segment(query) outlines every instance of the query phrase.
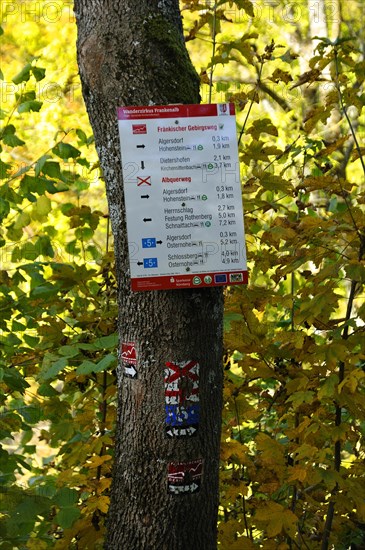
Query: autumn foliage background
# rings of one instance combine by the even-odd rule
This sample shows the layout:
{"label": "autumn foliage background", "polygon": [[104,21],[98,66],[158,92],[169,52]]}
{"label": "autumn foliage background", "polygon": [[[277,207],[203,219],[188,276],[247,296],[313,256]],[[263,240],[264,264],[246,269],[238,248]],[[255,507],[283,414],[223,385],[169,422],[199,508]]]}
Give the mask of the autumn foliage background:
{"label": "autumn foliage background", "polygon": [[[221,500],[219,514],[219,547],[223,549],[353,549],[365,547],[364,431],[365,317],[364,113],[365,41],[362,22],[363,1],[270,2],[189,0],[181,3],[187,45],[194,64],[201,76],[203,101],[236,103],[250,280],[248,286],[227,288],[225,295],[225,380],[221,461]],[[103,183],[81,95],[75,52],[76,31],[71,4],[60,2],[11,2],[2,6],[2,82],[0,188],[0,434],[0,549],[102,549],[111,478],[115,408],[115,370],[117,363],[116,294],[111,237]]]}

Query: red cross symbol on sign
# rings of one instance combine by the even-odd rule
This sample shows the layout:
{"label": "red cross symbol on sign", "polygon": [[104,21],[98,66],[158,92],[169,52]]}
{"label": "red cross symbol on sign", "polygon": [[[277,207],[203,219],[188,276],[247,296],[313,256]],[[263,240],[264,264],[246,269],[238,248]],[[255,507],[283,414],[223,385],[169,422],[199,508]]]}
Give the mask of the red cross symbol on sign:
{"label": "red cross symbol on sign", "polygon": [[137,186],[140,186],[144,184],[147,185],[151,186],[151,176],[148,176],[144,178],[140,177],[137,176]]}
{"label": "red cross symbol on sign", "polygon": [[189,361],[178,365],[171,362],[166,362],[166,367],[174,372],[174,374],[167,374],[166,381],[171,383],[182,377],[187,377],[194,381],[197,381],[199,377],[195,371],[198,369],[193,367],[198,367],[197,361]]}

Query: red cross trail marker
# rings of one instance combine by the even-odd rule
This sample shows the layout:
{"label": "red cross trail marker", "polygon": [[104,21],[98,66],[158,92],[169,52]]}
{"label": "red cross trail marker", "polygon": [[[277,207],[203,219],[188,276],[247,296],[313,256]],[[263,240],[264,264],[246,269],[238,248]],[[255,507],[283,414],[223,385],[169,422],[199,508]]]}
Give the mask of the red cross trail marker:
{"label": "red cross trail marker", "polygon": [[137,176],[137,186],[146,185],[151,186],[151,176],[144,177],[144,178]]}

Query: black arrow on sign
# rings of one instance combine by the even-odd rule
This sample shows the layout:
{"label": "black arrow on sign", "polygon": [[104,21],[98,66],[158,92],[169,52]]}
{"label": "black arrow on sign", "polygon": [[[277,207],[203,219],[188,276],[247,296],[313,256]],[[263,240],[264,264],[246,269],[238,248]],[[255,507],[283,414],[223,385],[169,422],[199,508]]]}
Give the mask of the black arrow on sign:
{"label": "black arrow on sign", "polygon": [[143,221],[146,222],[150,222],[153,220],[150,218],[144,218]]}
{"label": "black arrow on sign", "polygon": [[141,169],[144,170],[145,168],[145,166],[144,161],[141,161]]}
{"label": "black arrow on sign", "polygon": [[163,241],[161,240],[155,242],[158,244],[162,244]]}
{"label": "black arrow on sign", "polygon": [[143,265],[143,262],[137,262],[137,265]]}
{"label": "black arrow on sign", "polygon": [[150,198],[149,197],[149,195],[142,195],[141,198],[146,199]]}
{"label": "black arrow on sign", "polygon": [[145,145],[143,144],[139,145],[136,145],[137,148],[145,148]]}

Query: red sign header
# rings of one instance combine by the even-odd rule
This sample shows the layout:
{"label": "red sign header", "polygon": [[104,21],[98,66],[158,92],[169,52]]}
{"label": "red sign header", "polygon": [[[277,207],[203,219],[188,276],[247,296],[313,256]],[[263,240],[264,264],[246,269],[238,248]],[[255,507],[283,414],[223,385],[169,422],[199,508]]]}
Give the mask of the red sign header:
{"label": "red sign header", "polygon": [[136,106],[120,107],[117,109],[118,115],[118,120],[150,119],[165,118],[179,117],[179,118],[211,116],[217,116],[217,114],[224,114],[218,112],[218,109],[228,109],[226,114],[235,115],[235,105],[231,103],[229,104],[216,104],[198,105],[194,104],[184,105],[183,104],[160,106]]}

